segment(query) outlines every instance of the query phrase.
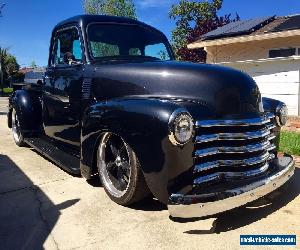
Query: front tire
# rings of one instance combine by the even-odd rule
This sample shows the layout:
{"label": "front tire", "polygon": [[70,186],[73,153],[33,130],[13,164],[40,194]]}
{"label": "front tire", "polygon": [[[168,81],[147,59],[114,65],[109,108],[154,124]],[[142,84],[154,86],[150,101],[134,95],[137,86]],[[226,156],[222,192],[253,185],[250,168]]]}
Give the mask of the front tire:
{"label": "front tire", "polygon": [[147,186],[136,155],[129,145],[120,137],[112,133],[104,133],[100,142],[97,153],[97,164],[100,178],[106,192],[110,199],[119,204],[126,206],[144,199],[150,192]]}
{"label": "front tire", "polygon": [[17,113],[15,109],[16,108],[13,108],[12,113],[12,132],[15,143],[17,146],[22,147],[26,145],[26,143],[24,141],[24,136],[21,130],[20,125],[20,121]]}

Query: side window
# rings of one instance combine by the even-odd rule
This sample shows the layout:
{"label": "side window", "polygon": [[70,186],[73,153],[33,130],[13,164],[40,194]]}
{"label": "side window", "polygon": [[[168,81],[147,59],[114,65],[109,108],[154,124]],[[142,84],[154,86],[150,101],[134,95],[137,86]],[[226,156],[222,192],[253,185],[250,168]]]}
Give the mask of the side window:
{"label": "side window", "polygon": [[58,38],[55,43],[54,59],[52,64],[55,64],[56,65],[60,63],[60,41]]}
{"label": "side window", "polygon": [[269,50],[269,58],[283,57],[287,57],[297,55],[297,53],[296,55],[297,51],[296,48],[282,48],[280,49],[275,49]]}
{"label": "side window", "polygon": [[71,28],[69,29],[63,30],[56,33],[53,50],[52,59],[51,61],[53,65],[70,65],[78,63],[82,61],[82,53],[80,40],[78,32],[79,31],[75,28]]}
{"label": "side window", "polygon": [[73,43],[73,54],[75,58],[75,60],[79,60],[80,61],[82,60],[82,56],[81,45],[80,40],[74,40]]}
{"label": "side window", "polygon": [[157,43],[159,44],[155,44],[147,45],[145,48],[145,56],[149,56],[158,58],[162,60],[170,60],[169,54],[164,44],[162,43]]}

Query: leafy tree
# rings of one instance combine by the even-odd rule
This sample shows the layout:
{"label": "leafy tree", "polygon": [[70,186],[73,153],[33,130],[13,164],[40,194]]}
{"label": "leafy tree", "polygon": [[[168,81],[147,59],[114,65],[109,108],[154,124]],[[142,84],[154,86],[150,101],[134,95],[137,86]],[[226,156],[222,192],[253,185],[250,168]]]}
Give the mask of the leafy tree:
{"label": "leafy tree", "polygon": [[187,50],[187,44],[196,41],[199,37],[208,32],[226,24],[233,21],[239,20],[238,14],[234,19],[231,19],[231,15],[226,15],[223,17],[218,17],[217,14],[218,10],[222,7],[223,0],[199,1],[180,0],[178,4],[172,6],[168,16],[176,21],[176,27],[172,33],[172,42],[173,46],[177,59],[182,60],[198,62],[205,62],[206,58],[206,53],[203,49],[193,50]]}
{"label": "leafy tree", "polygon": [[[200,38],[203,35],[217,28],[225,25],[231,22],[237,21],[241,19],[239,17],[236,13],[236,17],[232,19],[230,14],[228,15],[223,16],[225,17],[219,17],[217,16],[211,19],[210,19],[203,21],[198,22],[194,28],[190,30],[190,31],[187,35],[186,40],[187,44],[194,42]],[[181,58],[179,59],[185,61],[198,62],[206,62],[206,53],[203,48],[199,49],[194,49],[192,50],[188,49],[186,45],[185,46],[178,48],[176,52],[178,57]]]}
{"label": "leafy tree", "polygon": [[18,72],[20,67],[18,63],[17,62],[16,57],[12,55],[9,53],[7,48],[2,48],[0,46],[0,74],[1,86],[3,90],[4,84],[8,84],[10,79],[12,79],[16,76]]}
{"label": "leafy tree", "polygon": [[2,91],[3,94],[4,80],[4,61],[8,53],[8,50],[4,48],[1,48],[0,46],[0,84]]}
{"label": "leafy tree", "polygon": [[[169,15],[170,18],[176,20],[176,27],[172,33],[172,41],[173,45],[176,55],[179,48],[186,47],[187,43],[188,34],[192,31],[195,25],[205,21],[213,19],[217,16],[217,11],[222,7],[223,0],[213,0],[212,2],[206,1],[201,2],[197,1],[180,0],[179,4],[172,5]],[[179,55],[179,59],[181,59]]]}
{"label": "leafy tree", "polygon": [[4,61],[4,67],[8,76],[12,76],[14,73],[18,71],[20,67],[18,63],[17,64],[17,60],[16,57],[10,54],[8,54]]}
{"label": "leafy tree", "polygon": [[99,14],[103,15],[122,16],[127,17],[135,19],[137,18],[135,4],[134,6],[133,0],[84,0],[84,9],[86,14]]}
{"label": "leafy tree", "polygon": [[36,61],[32,61],[30,66],[32,67],[30,68],[37,68],[37,66],[35,62]]}

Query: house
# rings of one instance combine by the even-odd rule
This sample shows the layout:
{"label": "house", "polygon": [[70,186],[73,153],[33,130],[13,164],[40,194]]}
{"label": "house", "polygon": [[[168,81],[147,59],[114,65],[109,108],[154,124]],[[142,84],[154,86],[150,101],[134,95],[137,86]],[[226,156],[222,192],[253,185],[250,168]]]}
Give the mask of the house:
{"label": "house", "polygon": [[300,19],[300,15],[295,15],[291,16],[277,17],[274,16],[234,22],[207,33],[198,40],[188,45],[189,49],[203,48],[207,53],[207,63],[217,64],[232,67],[244,71],[253,77],[257,83],[263,96],[280,100],[286,103],[289,109],[289,115],[300,115]]}
{"label": "house", "polygon": [[25,68],[21,68],[19,71],[25,74],[25,76],[24,83],[33,84],[37,83],[37,81],[43,79],[44,71],[45,73],[45,68],[39,67],[38,68],[24,67]]}

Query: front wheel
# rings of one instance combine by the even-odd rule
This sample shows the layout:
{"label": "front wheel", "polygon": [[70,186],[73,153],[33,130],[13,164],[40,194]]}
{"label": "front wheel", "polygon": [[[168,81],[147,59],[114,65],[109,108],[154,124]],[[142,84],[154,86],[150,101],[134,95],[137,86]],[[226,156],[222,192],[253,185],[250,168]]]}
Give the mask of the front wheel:
{"label": "front wheel", "polygon": [[24,146],[26,145],[24,141],[24,136],[21,130],[20,125],[20,121],[17,113],[15,109],[16,108],[13,108],[12,113],[12,132],[15,143],[20,147]]}
{"label": "front wheel", "polygon": [[129,145],[120,137],[112,133],[105,133],[102,137],[98,148],[97,157],[97,164],[100,178],[104,188],[109,197],[115,202],[121,205],[129,205],[139,201],[146,197],[150,192],[146,184],[136,155]]}

